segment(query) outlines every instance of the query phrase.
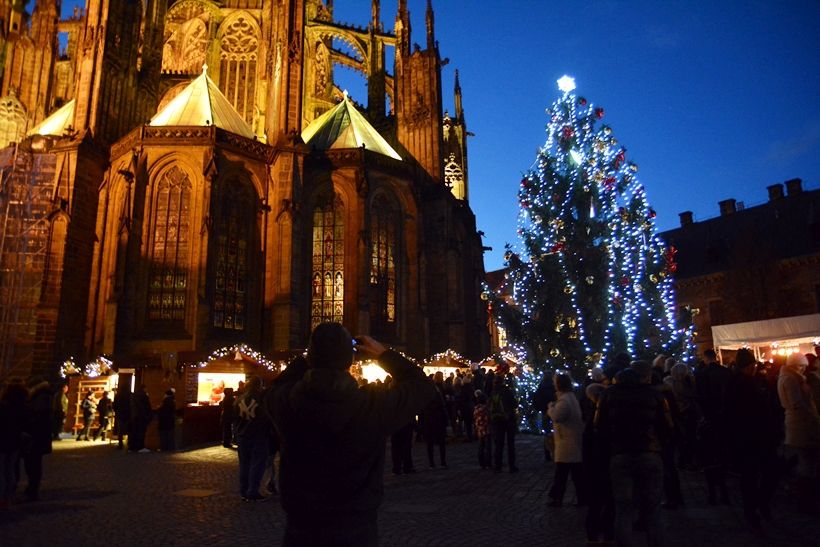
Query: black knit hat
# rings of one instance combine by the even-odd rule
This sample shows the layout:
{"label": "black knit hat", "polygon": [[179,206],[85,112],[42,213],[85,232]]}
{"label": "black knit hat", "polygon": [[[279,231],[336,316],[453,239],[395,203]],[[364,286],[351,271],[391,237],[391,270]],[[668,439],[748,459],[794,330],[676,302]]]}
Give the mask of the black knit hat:
{"label": "black knit hat", "polygon": [[346,369],[351,366],[353,359],[353,352],[352,337],[345,327],[338,323],[321,323],[312,332],[308,349],[308,362],[311,368],[321,368]]}

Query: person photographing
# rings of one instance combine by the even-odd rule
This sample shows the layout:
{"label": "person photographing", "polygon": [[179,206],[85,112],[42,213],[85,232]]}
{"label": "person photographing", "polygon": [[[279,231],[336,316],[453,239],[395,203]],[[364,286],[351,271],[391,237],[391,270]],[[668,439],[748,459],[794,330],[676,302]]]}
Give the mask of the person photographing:
{"label": "person photographing", "polygon": [[355,346],[357,356],[362,359],[375,359],[394,379],[390,390],[359,388],[348,370],[354,358],[354,342],[349,332],[339,323],[321,323],[312,332],[306,357],[297,357],[277,379],[263,402],[275,425],[281,441],[280,479],[281,504],[287,516],[283,542],[284,546],[378,546],[377,512],[383,497],[383,479],[386,438],[406,424],[438,393],[420,368],[396,352],[369,336],[357,336]]}

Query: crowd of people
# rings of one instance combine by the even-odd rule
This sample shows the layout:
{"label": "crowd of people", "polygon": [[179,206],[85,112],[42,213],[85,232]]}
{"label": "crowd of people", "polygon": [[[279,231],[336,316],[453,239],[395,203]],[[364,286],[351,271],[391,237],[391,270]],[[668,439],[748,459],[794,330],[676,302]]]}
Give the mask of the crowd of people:
{"label": "crowd of people", "polygon": [[[816,355],[793,353],[782,363],[758,363],[750,350],[740,349],[729,366],[718,363],[715,353],[709,349],[695,366],[660,355],[651,362],[620,354],[604,367],[595,368],[579,386],[567,372],[548,374],[527,404],[544,413],[546,457],[555,463],[548,508],[563,507],[571,477],[575,506],[586,508],[587,541],[630,546],[636,533],[645,534],[648,545],[662,545],[661,511],[678,509],[686,503],[729,504],[734,500],[730,486],[737,477],[743,512],[752,533],[765,537],[764,521],[772,519],[771,503],[778,484],[784,483],[801,508],[816,507],[820,473],[820,361]],[[306,356],[297,358],[266,388],[259,377],[251,377],[236,391],[226,388],[221,405],[222,445],[238,450],[238,494],[244,501],[263,501],[277,492],[287,516],[284,544],[377,545],[376,512],[381,501],[387,437],[391,439],[392,472],[398,475],[414,473],[413,444],[425,445],[429,467],[447,468],[447,441],[475,442],[477,467],[486,470],[517,472],[515,443],[520,417],[514,376],[505,369],[425,375],[420,368],[367,335],[355,339],[338,323],[325,323],[314,329]],[[48,383],[36,376],[27,383],[9,382],[0,397],[0,506],[9,506],[24,468],[27,479],[26,500],[37,500],[43,459],[64,430],[68,404],[67,385],[52,392]],[[112,418],[118,447],[144,452],[145,430],[156,416],[163,450],[174,450],[176,407],[172,388],[154,410],[142,385],[133,393],[122,387],[111,401],[107,392],[85,392],[78,407],[83,416],[75,440],[105,439]],[[389,374],[385,382],[361,385],[348,373],[355,353],[378,360]],[[707,488],[705,499],[684,499],[678,471],[703,472]],[[314,527],[317,517],[333,527]]]}
{"label": "crowd of people", "polygon": [[[731,504],[727,475],[739,477],[740,500],[749,529],[756,535],[766,537],[763,521],[772,519],[771,504],[777,485],[784,480],[799,506],[809,510],[816,505],[820,474],[820,420],[817,409],[820,376],[817,355],[793,353],[782,363],[758,363],[750,350],[740,349],[728,367],[717,362],[715,351],[706,350],[702,361],[693,367],[662,355],[650,362],[619,355],[607,367],[595,369],[579,391],[565,372],[555,373],[541,385],[535,398],[548,419],[550,455],[556,462],[549,507],[561,507],[569,475],[573,479],[577,506],[587,507],[587,540],[629,546],[636,531],[646,534],[648,545],[661,545],[661,510],[674,510],[686,503]],[[679,477],[680,469],[703,472],[707,487],[706,500],[684,500]]]}
{"label": "crowd of people", "polygon": [[[9,507],[13,501],[24,471],[27,482],[23,495],[25,501],[34,501],[38,499],[43,470],[43,456],[52,453],[52,442],[63,440],[68,412],[68,384],[61,384],[53,391],[49,382],[39,376],[33,376],[26,382],[12,380],[4,386],[0,395],[0,487],[0,509]],[[156,417],[158,423],[161,451],[175,450],[175,426],[177,415],[173,389],[167,390],[161,405],[154,410],[143,385],[133,393],[126,387],[120,387],[112,401],[107,390],[87,390],[82,394],[78,410],[81,417],[78,423],[76,441],[106,441],[113,419],[114,429],[112,438],[117,437],[117,448],[125,447],[132,452],[149,452],[144,441],[148,425]]]}

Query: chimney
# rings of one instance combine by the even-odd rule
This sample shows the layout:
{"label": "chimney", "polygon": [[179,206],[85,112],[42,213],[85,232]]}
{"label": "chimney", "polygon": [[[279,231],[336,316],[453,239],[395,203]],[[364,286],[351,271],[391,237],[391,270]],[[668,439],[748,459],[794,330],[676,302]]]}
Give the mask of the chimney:
{"label": "chimney", "polygon": [[679,212],[680,224],[681,227],[685,227],[693,223],[693,211],[685,211],[680,213]]}
{"label": "chimney", "polygon": [[788,197],[791,196],[802,193],[802,179],[798,178],[794,178],[789,180],[785,182]]}
{"label": "chimney", "polygon": [[783,185],[780,183],[767,186],[769,201],[774,201],[780,199],[784,197],[784,192]]}
{"label": "chimney", "polygon": [[736,200],[732,198],[718,202],[721,216],[725,216],[736,212]]}

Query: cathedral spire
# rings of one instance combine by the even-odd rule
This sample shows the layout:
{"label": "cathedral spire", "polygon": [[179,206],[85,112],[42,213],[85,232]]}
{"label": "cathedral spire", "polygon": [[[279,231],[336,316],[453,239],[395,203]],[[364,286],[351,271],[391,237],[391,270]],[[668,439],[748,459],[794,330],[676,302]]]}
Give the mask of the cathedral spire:
{"label": "cathedral spire", "polygon": [[409,55],[410,49],[410,38],[411,32],[410,17],[407,5],[407,0],[399,0],[398,4],[396,20],[394,30],[397,40],[397,50],[402,55],[397,55],[397,59],[401,59],[401,56]]}
{"label": "cathedral spire", "polygon": [[427,43],[427,48],[432,50],[435,46],[434,23],[434,15],[432,5],[432,0],[427,0],[426,17]]}
{"label": "cathedral spire", "polygon": [[380,12],[380,0],[372,0],[371,9],[371,28],[375,31],[381,31]]}
{"label": "cathedral spire", "polygon": [[463,121],[462,91],[459,80],[459,72],[456,68],[455,72],[454,95],[455,116],[458,121]]}

